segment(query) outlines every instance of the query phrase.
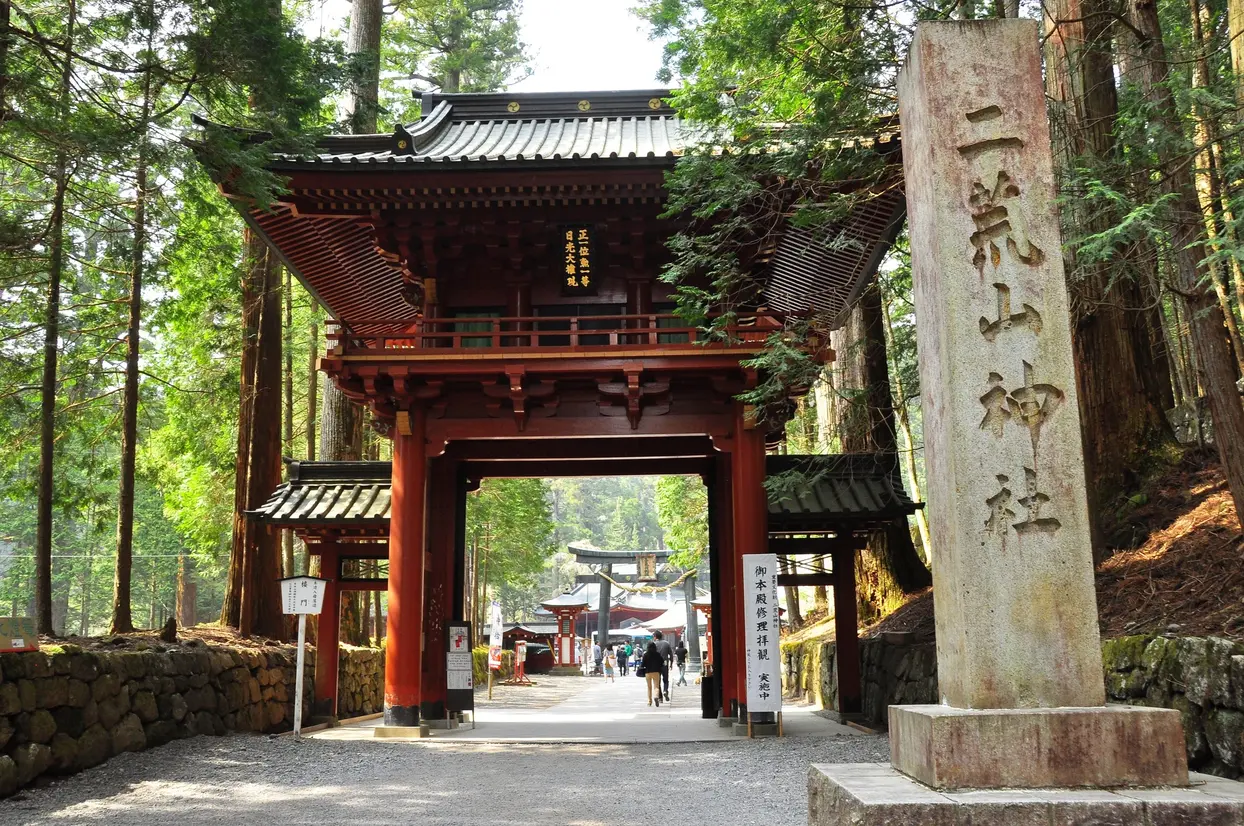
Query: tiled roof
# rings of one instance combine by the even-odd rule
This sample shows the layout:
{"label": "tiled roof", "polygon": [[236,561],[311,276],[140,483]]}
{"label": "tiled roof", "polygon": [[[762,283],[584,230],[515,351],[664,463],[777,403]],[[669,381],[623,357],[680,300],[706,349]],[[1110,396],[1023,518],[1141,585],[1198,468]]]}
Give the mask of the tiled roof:
{"label": "tiled roof", "polygon": [[664,102],[669,90],[644,90],[640,91],[539,94],[474,94],[424,95],[423,102],[424,117],[415,124],[397,127],[392,134],[328,136],[320,141],[318,154],[310,156],[279,156],[283,162],[299,164],[398,164],[511,163],[589,159],[675,159],[704,132],[684,123]]}
{"label": "tiled roof", "polygon": [[390,508],[391,468],[390,462],[321,462],[295,461],[289,463],[289,480],[277,487],[264,505],[246,514],[275,525],[328,525],[388,528]]}
{"label": "tiled roof", "polygon": [[766,476],[771,479],[789,473],[789,489],[776,499],[769,498],[769,529],[771,533],[794,533],[803,530],[830,529],[839,524],[848,526],[885,521],[911,514],[921,506],[912,502],[903,486],[895,455],[863,453],[819,456],[809,455],[766,456]]}

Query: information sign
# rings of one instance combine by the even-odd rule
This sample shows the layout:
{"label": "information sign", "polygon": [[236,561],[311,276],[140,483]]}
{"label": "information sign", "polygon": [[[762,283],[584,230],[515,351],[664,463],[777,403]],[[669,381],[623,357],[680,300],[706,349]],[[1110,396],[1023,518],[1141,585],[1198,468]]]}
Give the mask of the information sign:
{"label": "information sign", "polygon": [[780,629],[777,582],[777,558],[775,554],[744,554],[742,558],[743,567],[745,640],[746,644],[747,712],[780,712],[782,701],[779,650],[779,635]]}
{"label": "information sign", "polygon": [[283,606],[283,613],[304,615],[308,614],[317,615],[322,611],[323,596],[327,580],[318,577],[306,576],[298,576],[279,579]]}
{"label": "information sign", "polygon": [[298,643],[296,661],[296,681],[293,730],[296,739],[300,735],[301,725],[305,662],[306,615],[317,615],[321,613],[323,602],[323,596],[327,580],[317,577],[299,576],[280,579],[278,582],[281,592],[284,613],[298,615]]}
{"label": "information sign", "polygon": [[11,652],[33,651],[38,649],[38,640],[35,621],[33,617],[0,617],[0,652],[6,653]]}
{"label": "information sign", "polygon": [[446,708],[449,712],[474,711],[474,689],[471,644],[471,628],[469,624],[449,623],[447,631],[446,662],[447,668],[447,685]]}

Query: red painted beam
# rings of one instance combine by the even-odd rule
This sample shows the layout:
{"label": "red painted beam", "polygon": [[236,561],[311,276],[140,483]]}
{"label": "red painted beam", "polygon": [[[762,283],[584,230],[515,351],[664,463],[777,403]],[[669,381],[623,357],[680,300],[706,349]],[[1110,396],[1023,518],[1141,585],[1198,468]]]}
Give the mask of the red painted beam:
{"label": "red painted beam", "polygon": [[452,442],[445,451],[447,456],[474,461],[496,461],[501,462],[564,459],[622,459],[708,457],[715,454],[710,438],[702,436],[653,436],[627,439],[586,437],[571,440],[557,439],[493,441],[485,440],[467,440]]}

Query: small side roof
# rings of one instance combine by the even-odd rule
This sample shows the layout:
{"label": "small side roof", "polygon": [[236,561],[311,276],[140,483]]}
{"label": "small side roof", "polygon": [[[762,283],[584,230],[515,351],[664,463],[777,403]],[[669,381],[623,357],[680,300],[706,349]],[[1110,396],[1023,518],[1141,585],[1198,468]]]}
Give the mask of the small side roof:
{"label": "small side roof", "polygon": [[787,473],[790,483],[778,498],[768,498],[769,534],[795,534],[809,532],[868,529],[910,515],[924,505],[913,503],[904,489],[895,454],[859,453],[828,455],[783,455],[766,457],[766,476],[771,479]]}
{"label": "small side roof", "polygon": [[275,489],[267,501],[261,507],[245,512],[247,516],[278,526],[338,526],[388,528],[390,512],[391,463],[375,461],[289,461],[287,481]]}

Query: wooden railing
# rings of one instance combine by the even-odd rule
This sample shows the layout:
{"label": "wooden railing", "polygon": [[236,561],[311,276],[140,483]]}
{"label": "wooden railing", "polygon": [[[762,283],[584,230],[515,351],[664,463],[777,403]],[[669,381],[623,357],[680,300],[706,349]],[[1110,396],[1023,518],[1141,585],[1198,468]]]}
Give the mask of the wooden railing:
{"label": "wooden railing", "polygon": [[[330,320],[327,335],[330,352],[336,355],[357,355],[429,350],[479,353],[491,351],[512,351],[517,348],[574,351],[606,351],[612,348],[682,349],[703,346],[707,340],[703,329],[688,325],[678,316],[671,314],[644,314],[640,315],[490,317],[448,317],[399,321],[387,320],[355,320],[346,325]],[[737,346],[761,346],[769,334],[781,327],[781,321],[771,314],[739,316],[736,323],[728,326],[722,343]]]}

